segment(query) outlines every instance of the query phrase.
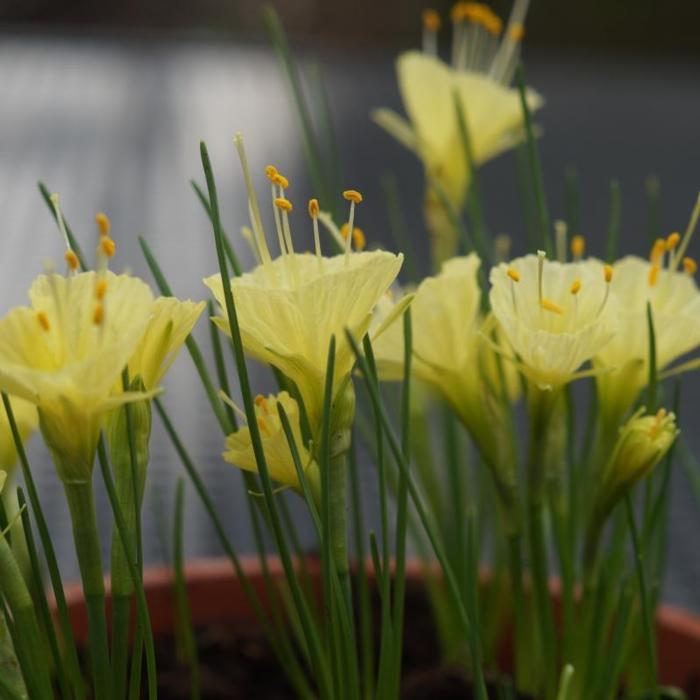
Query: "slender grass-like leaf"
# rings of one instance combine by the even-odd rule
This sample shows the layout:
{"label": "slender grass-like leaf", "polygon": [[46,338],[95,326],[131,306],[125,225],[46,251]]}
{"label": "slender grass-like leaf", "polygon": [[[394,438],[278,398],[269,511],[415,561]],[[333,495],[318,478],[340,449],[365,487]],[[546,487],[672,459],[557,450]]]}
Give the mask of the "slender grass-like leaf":
{"label": "slender grass-like leaf", "polygon": [[519,64],[516,71],[516,83],[519,91],[525,131],[528,157],[534,191],[539,223],[539,243],[550,257],[553,250],[551,240],[551,225],[544,187],[543,177],[540,156],[534,133],[531,114],[527,101],[525,76],[523,66]]}
{"label": "slender grass-like leaf", "polygon": [[619,239],[621,218],[621,196],[620,185],[617,180],[612,180],[610,184],[609,193],[609,212],[607,229],[606,248],[606,258],[609,263],[613,262],[617,256],[618,243]]}
{"label": "slender grass-like leaf", "polygon": [[[64,215],[61,213],[62,221],[71,248],[76,255],[80,264],[80,268],[84,271],[88,269],[83,252],[71,228]],[[38,185],[40,192],[56,223],[58,224],[58,220],[55,208],[51,200],[51,193],[43,182],[39,182]]]}
{"label": "slender grass-like leaf", "polygon": [[173,535],[173,549],[174,559],[173,563],[175,600],[177,613],[177,618],[182,638],[183,649],[187,664],[190,668],[190,697],[195,700],[201,697],[201,678],[197,645],[192,624],[192,617],[188,599],[184,568],[183,540],[184,522],[184,507],[185,483],[181,476],[177,481]]}
{"label": "slender grass-like leaf", "polygon": [[23,444],[7,394],[3,392],[2,399],[18,457],[28,495],[32,513],[37,525],[39,536],[46,561],[53,591],[55,596],[61,634],[65,646],[67,668],[76,697],[80,699],[85,698],[85,687],[78,659],[74,636],[69,618],[65,595],[55,552],[49,532],[48,526],[43,512],[36,487]]}
{"label": "slender grass-like leaf", "polygon": [[212,170],[206,145],[200,142],[200,153],[208,190],[217,255],[223,286],[225,306],[233,344],[234,356],[253,450],[261,479],[263,492],[271,526],[283,566],[304,630],[315,671],[315,675],[323,696],[327,698],[331,685],[328,670],[319,636],[309,609],[298,581],[284,536],[260,435],[248,373],[243,352],[240,330],[232,293],[231,285],[224,282],[229,279],[221,232],[218,199]]}
{"label": "slender grass-like leaf", "polygon": [[43,631],[47,639],[53,662],[53,668],[57,678],[60,691],[62,697],[68,699],[72,697],[72,692],[70,683],[61,653],[52,617],[45,594],[41,568],[35,543],[26,501],[22,488],[18,487],[17,491],[18,511],[21,515],[23,533],[27,548],[32,577],[33,596],[37,610],[37,614]]}
{"label": "slender grass-like leaf", "polygon": [[[399,441],[396,437],[388,419],[386,412],[373,382],[368,380],[367,385],[372,402],[379,415],[393,456],[399,468],[405,475],[408,490],[421,522],[445,574],[445,579],[451,595],[474,661],[475,687],[477,700],[486,700],[487,696],[481,665],[481,655],[478,638],[462,602],[456,578],[447,557],[442,543],[405,462]],[[356,357],[357,363],[363,375],[367,378],[371,377],[367,364],[357,343],[349,332],[347,338]]]}
{"label": "slender grass-like leaf", "polygon": [[574,667],[568,663],[562,670],[560,677],[558,693],[557,692],[556,700],[570,700],[574,697],[573,693],[574,689],[572,682],[574,674]]}

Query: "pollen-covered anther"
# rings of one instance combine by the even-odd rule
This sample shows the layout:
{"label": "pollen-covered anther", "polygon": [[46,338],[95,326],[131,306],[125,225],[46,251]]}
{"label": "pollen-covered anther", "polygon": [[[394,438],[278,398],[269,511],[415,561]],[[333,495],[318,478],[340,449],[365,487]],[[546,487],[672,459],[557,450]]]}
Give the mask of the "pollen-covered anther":
{"label": "pollen-covered anther", "polygon": [[522,24],[517,23],[510,26],[507,31],[507,38],[513,41],[518,42],[523,40],[525,34],[525,30]]}
{"label": "pollen-covered anther", "polygon": [[688,257],[684,257],[682,261],[683,267],[686,273],[692,276],[697,272],[698,266],[696,261],[692,258]]}
{"label": "pollen-covered anther", "polygon": [[681,240],[681,235],[677,232],[673,232],[666,238],[665,245],[665,250],[668,251],[674,250],[677,247]]}
{"label": "pollen-covered anther", "polygon": [[436,10],[432,9],[425,9],[422,14],[422,22],[424,27],[430,31],[434,32],[439,30],[441,25],[441,19],[439,14]]}
{"label": "pollen-covered anther", "polygon": [[308,203],[308,210],[309,216],[313,219],[317,218],[319,214],[320,210],[319,204],[317,198],[311,198]]}
{"label": "pollen-covered anther", "polygon": [[574,235],[571,240],[571,248],[572,256],[576,259],[580,259],[583,255],[585,251],[585,240],[584,236],[580,235]]}
{"label": "pollen-covered anther", "polygon": [[557,314],[561,315],[564,313],[564,309],[559,305],[552,301],[546,298],[542,298],[541,303],[541,308],[547,311]]}
{"label": "pollen-covered anther", "polygon": [[64,257],[70,271],[74,272],[78,270],[79,266],[79,260],[76,254],[73,250],[69,249],[65,253]]}
{"label": "pollen-covered anther", "polygon": [[666,240],[662,238],[657,238],[655,242],[652,247],[650,254],[650,261],[654,264],[659,262],[663,256],[666,250]]}
{"label": "pollen-covered anther", "polygon": [[603,270],[604,279],[607,284],[611,283],[613,276],[613,268],[611,265],[608,264],[604,265]]}
{"label": "pollen-covered anther", "polygon": [[104,299],[107,289],[108,285],[106,279],[98,279],[95,284],[95,298],[100,300]]}
{"label": "pollen-covered anther", "polygon": [[265,174],[268,179],[269,180],[274,183],[274,179],[278,173],[277,168],[273,165],[270,164],[265,167]]}
{"label": "pollen-covered anther", "polygon": [[655,286],[658,280],[659,270],[660,272],[660,266],[657,264],[653,264],[649,270],[648,279],[648,285],[651,287]]}
{"label": "pollen-covered anther", "polygon": [[36,315],[37,320],[42,329],[47,332],[50,330],[50,324],[47,313],[43,311],[38,311]]}
{"label": "pollen-covered anther", "polygon": [[353,189],[349,189],[344,191],[343,190],[343,195],[344,199],[353,203],[358,204],[362,202],[363,198],[362,194],[358,191]]}
{"label": "pollen-covered anther", "polygon": [[277,185],[283,189],[287,189],[289,186],[289,180],[285,176],[278,172],[276,172],[272,179],[272,182]]}
{"label": "pollen-covered anther", "polygon": [[101,237],[99,249],[104,256],[108,258],[112,258],[116,252],[116,244],[114,240],[107,235]]}
{"label": "pollen-covered anther", "polygon": [[452,7],[450,13],[450,17],[453,23],[459,22],[467,19],[470,12],[469,7],[475,3],[468,2],[456,2]]}
{"label": "pollen-covered anther", "polygon": [[[363,250],[366,246],[366,238],[364,233],[360,227],[353,227],[352,242],[353,245],[356,250]],[[341,226],[340,232],[343,238],[347,240],[348,232],[348,224],[346,223]]]}
{"label": "pollen-covered anther", "polygon": [[277,197],[274,201],[275,206],[279,209],[286,212],[291,212],[293,208],[291,201],[285,198],[281,197]]}
{"label": "pollen-covered anther", "polygon": [[94,308],[93,313],[92,320],[94,325],[101,325],[104,319],[104,307],[101,303],[97,303]]}
{"label": "pollen-covered anther", "polygon": [[511,267],[510,266],[507,270],[507,275],[511,280],[515,282],[519,282],[521,278],[520,274],[515,268]]}
{"label": "pollen-covered anther", "polygon": [[495,37],[499,36],[502,30],[503,26],[502,20],[494,13],[490,9],[486,8],[481,19],[481,23],[488,33]]}
{"label": "pollen-covered anther", "polygon": [[573,295],[577,295],[581,289],[582,283],[581,285],[581,280],[577,279],[572,282],[570,289],[570,293]]}
{"label": "pollen-covered anther", "polygon": [[95,215],[95,222],[98,228],[98,230],[101,236],[108,236],[110,232],[111,228],[111,223],[109,218],[104,212],[100,212]]}

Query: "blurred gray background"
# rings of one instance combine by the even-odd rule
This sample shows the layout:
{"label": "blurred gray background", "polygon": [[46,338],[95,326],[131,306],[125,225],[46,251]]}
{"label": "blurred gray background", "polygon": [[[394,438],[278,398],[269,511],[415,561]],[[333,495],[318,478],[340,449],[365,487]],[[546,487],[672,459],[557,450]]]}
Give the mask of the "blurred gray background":
{"label": "blurred gray background", "polygon": [[[201,278],[216,270],[210,227],[188,183],[190,177],[202,181],[197,142],[207,140],[218,181],[224,222],[247,264],[247,249],[236,233],[247,218],[244,191],[231,139],[235,131],[243,131],[261,195],[268,191],[261,169],[271,161],[291,178],[290,197],[300,203],[312,195],[304,164],[296,114],[278,64],[262,33],[258,2],[161,3],[5,2],[0,8],[0,207],[2,219],[0,270],[0,313],[25,300],[27,286],[48,259],[61,260],[61,241],[36,188],[38,179],[60,194],[66,216],[87,250],[93,248],[95,212],[108,212],[119,248],[114,267],[131,269],[151,280],[136,238],[145,234],[178,296],[199,299],[206,297]],[[618,178],[622,189],[622,249],[644,255],[647,251],[646,178],[655,174],[661,181],[661,230],[683,229],[700,186],[700,58],[697,35],[698,3],[627,2],[574,4],[533,0],[525,56],[528,82],[547,99],[537,119],[543,130],[541,149],[552,217],[563,217],[565,168],[577,167],[581,188],[581,228],[593,253],[601,254],[607,219],[607,195],[610,178]],[[399,51],[419,45],[420,2],[330,3],[308,1],[278,3],[303,69],[321,66],[333,108],[346,185],[361,189],[366,197],[356,220],[372,242],[392,245],[379,179],[388,171],[400,175],[401,194],[409,235],[419,250],[426,250],[421,211],[422,174],[418,163],[369,120],[369,109],[382,105],[401,110],[392,63]],[[185,350],[165,382],[164,401],[202,471],[241,553],[252,547],[240,475],[219,458],[223,443]],[[700,552],[695,534],[700,526],[700,511],[684,469],[676,462],[673,475],[669,571],[665,599],[700,610]],[[183,471],[156,418],[143,528],[149,562],[167,560],[175,480]],[[487,220],[492,231],[510,233],[517,253],[526,249],[512,153],[484,167],[481,174]],[[32,440],[30,455],[67,577],[76,576],[68,519],[59,485],[39,439]],[[220,551],[203,511],[190,493],[187,506],[187,554],[194,557]],[[688,443],[699,453],[700,439],[696,429],[698,376],[683,379],[683,425]],[[292,220],[296,240],[308,239],[308,218],[299,206]],[[372,470],[368,467],[364,481],[368,499],[375,494]],[[209,346],[204,318],[195,331],[206,350]],[[255,389],[269,388],[269,379],[258,371]],[[100,516],[109,523],[108,504],[101,495]]]}

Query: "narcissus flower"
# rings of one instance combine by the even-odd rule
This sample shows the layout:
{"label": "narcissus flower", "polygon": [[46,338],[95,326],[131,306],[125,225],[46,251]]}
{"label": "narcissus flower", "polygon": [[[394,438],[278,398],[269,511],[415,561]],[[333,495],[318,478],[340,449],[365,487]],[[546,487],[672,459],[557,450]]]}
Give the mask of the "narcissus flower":
{"label": "narcissus flower", "polygon": [[[277,368],[297,384],[314,432],[320,425],[328,349],[331,337],[336,339],[334,394],[344,385],[354,365],[354,356],[345,336],[346,328],[359,341],[369,329],[373,308],[395,279],[402,264],[403,256],[381,251],[352,252],[352,236],[345,238],[345,252],[329,258],[321,254],[318,232],[318,203],[313,199],[308,209],[314,224],[316,255],[295,253],[288,219],[293,205],[284,196],[282,185],[276,190],[273,180],[273,196],[276,224],[281,255],[273,260],[270,254],[253,190],[249,192],[253,229],[261,263],[250,272],[230,280],[244,348],[250,356]],[[223,312],[213,320],[225,333],[230,334],[221,276],[217,274],[205,279],[204,283],[212,292]],[[358,191],[348,190],[343,194],[350,203],[348,230],[353,230],[355,206],[363,199]],[[247,173],[247,164],[240,139],[237,143],[242,154],[242,162]]]}
{"label": "narcissus flower", "polygon": [[[617,424],[647,384],[649,345],[647,304],[651,305],[655,336],[657,369],[662,372],[677,359],[700,346],[700,293],[693,277],[697,266],[693,260],[684,256],[685,248],[678,234],[672,234],[666,239],[660,239],[654,244],[649,261],[633,256],[625,257],[613,266],[614,272],[611,293],[618,299],[620,332],[596,354],[596,365],[611,369],[597,378],[602,412]],[[687,368],[682,364],[678,370]]]}
{"label": "narcissus flower", "polygon": [[120,374],[142,337],[152,312],[153,296],[148,286],[137,278],[104,271],[68,275],[48,274],[37,277],[29,290],[30,306],[14,308],[0,322],[0,389],[37,405],[42,433],[53,454],[60,477],[65,481],[84,481],[89,479],[99,434],[106,412],[118,405],[145,396],[132,393],[113,394],[112,390]]}
{"label": "narcissus flower", "polygon": [[526,376],[542,389],[554,389],[577,377],[577,372],[583,364],[598,354],[612,338],[618,327],[616,303],[610,292],[610,284],[614,276],[613,268],[594,260],[571,263],[549,262],[542,251],[536,255],[530,255],[494,267],[490,274],[491,289],[490,294],[491,307],[517,357],[517,362]]}
{"label": "narcissus flower", "polygon": [[[255,411],[266,461],[271,479],[301,492],[302,488],[298,478],[289,444],[279,416],[277,404],[281,404],[289,421],[302,468],[310,487],[316,498],[320,495],[320,478],[317,465],[302,437],[298,403],[284,391],[276,395],[263,396],[259,394],[255,400]],[[244,426],[226,438],[226,450],[222,455],[226,461],[242,469],[256,473],[258,469],[253,450],[249,427]]]}
{"label": "narcissus flower", "polygon": [[[502,22],[487,7],[479,3],[458,2],[453,9],[453,44],[451,65],[443,62],[437,55],[437,33],[440,23],[436,12],[424,14],[424,52],[412,51],[402,54],[397,61],[398,82],[408,121],[388,109],[376,109],[372,115],[375,121],[422,160],[429,181],[436,180],[456,210],[462,206],[469,186],[469,170],[462,142],[455,105],[455,94],[459,97],[465,115],[470,138],[474,165],[478,166],[517,144],[523,135],[523,115],[518,91],[509,87],[519,55],[527,3],[517,0],[502,38]],[[428,182],[425,216],[433,236],[446,236],[445,226],[451,228],[434,189]],[[535,91],[527,90],[528,107],[534,111],[542,105],[542,99]]]}
{"label": "narcissus flower", "polygon": [[131,378],[140,377],[147,391],[158,387],[162,378],[175,360],[180,349],[195,325],[205,306],[205,302],[182,301],[173,297],[158,297],[153,303],[151,310],[151,317],[137,348],[128,363],[129,374]]}
{"label": "narcissus flower", "polygon": [[[38,419],[36,407],[30,402],[17,398],[12,398],[10,401],[13,414],[21,439],[25,442],[37,427]],[[17,460],[17,452],[14,440],[4,408],[0,404],[0,469],[11,474]]]}
{"label": "narcissus flower", "polygon": [[[503,389],[492,347],[480,334],[483,320],[480,310],[480,291],[477,276],[481,262],[476,254],[447,260],[438,275],[426,279],[418,286],[411,304],[413,357],[412,368],[414,376],[424,381],[448,402],[472,436],[488,464],[497,471],[497,478],[508,488],[514,485],[513,458],[508,452],[508,440],[504,435]],[[400,380],[403,376],[404,351],[402,323],[396,322],[373,344],[379,377],[386,380]],[[379,312],[385,312],[393,303],[387,298],[380,303]],[[509,388],[506,381],[505,393],[510,397]],[[513,376],[513,367],[504,370]]]}

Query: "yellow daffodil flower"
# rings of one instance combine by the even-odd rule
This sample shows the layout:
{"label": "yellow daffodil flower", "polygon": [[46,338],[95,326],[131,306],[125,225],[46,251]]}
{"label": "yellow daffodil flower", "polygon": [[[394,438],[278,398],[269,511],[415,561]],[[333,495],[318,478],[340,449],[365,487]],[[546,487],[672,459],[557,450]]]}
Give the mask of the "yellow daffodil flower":
{"label": "yellow daffodil flower", "polygon": [[700,293],[690,271],[659,267],[658,261],[648,261],[629,255],[615,264],[611,292],[618,299],[620,330],[596,355],[596,366],[612,370],[601,374],[597,379],[601,409],[606,419],[616,426],[647,384],[649,345],[647,303],[651,304],[656,346],[657,369],[661,372],[678,358],[700,346]]}
{"label": "yellow daffodil flower", "polygon": [[204,302],[181,301],[173,297],[159,297],[153,302],[150,320],[136,350],[130,359],[128,365],[130,378],[140,377],[147,391],[157,388],[179,353],[180,349],[195,325],[205,306]]}
{"label": "yellow daffodil flower", "polygon": [[[480,334],[483,320],[480,310],[481,293],[477,276],[481,262],[476,253],[446,261],[438,275],[427,278],[418,286],[411,304],[413,357],[412,362],[413,375],[427,383],[450,405],[472,436],[487,463],[496,471],[497,479],[505,492],[514,486],[513,458],[509,451],[509,441],[505,433],[502,384],[498,371],[498,361],[491,346]],[[401,380],[404,372],[404,349],[402,324],[396,321],[373,343],[379,378],[386,380]],[[506,394],[514,399],[517,395],[518,379],[512,367],[503,367],[513,382],[506,381]],[[386,313],[394,303],[386,296],[379,306],[378,315]]]}
{"label": "yellow daffodil flower", "polygon": [[[479,166],[517,144],[523,135],[523,115],[518,91],[509,87],[519,55],[527,2],[516,0],[507,28],[501,39],[501,22],[488,8],[477,3],[457,3],[453,11],[453,45],[451,66],[437,56],[437,33],[440,23],[435,12],[424,14],[424,52],[410,51],[401,55],[397,62],[398,82],[408,121],[388,109],[374,110],[373,117],[376,122],[420,158],[424,165],[428,181],[425,210],[427,224],[435,245],[440,249],[438,262],[454,254],[456,235],[436,190],[435,182],[457,211],[462,207],[469,185],[469,173],[455,106],[455,94],[459,97],[466,119],[474,166]],[[544,100],[535,92],[528,89],[527,100],[531,111],[538,109]]]}
{"label": "yellow daffodil flower", "polygon": [[616,299],[610,293],[610,284],[615,273],[611,267],[594,260],[571,263],[552,262],[545,259],[544,253],[540,251],[537,255],[530,255],[494,267],[490,274],[491,289],[490,296],[491,307],[518,359],[514,358],[526,376],[541,389],[555,389],[580,375],[576,373],[583,364],[599,354],[612,338],[618,327]]}
{"label": "yellow daffodil flower", "polygon": [[[352,236],[346,236],[344,253],[331,257],[322,256],[318,232],[319,206],[315,199],[309,203],[309,212],[313,221],[316,255],[300,254],[294,251],[289,219],[293,204],[284,197],[284,186],[289,185],[271,165],[268,174],[272,181],[272,197],[281,255],[273,260],[270,254],[253,189],[249,187],[249,199],[256,247],[261,263],[252,271],[230,280],[244,348],[248,355],[275,367],[296,383],[304,403],[314,435],[320,425],[328,348],[332,335],[336,340],[334,398],[347,381],[354,365],[354,356],[345,336],[346,328],[359,341],[369,328],[374,306],[396,278],[404,256],[382,251],[352,252]],[[217,274],[205,279],[204,283],[212,291],[222,311],[213,321],[226,333],[230,334],[221,276]],[[351,203],[347,230],[353,230],[354,208],[363,199],[359,192],[348,190],[343,195]],[[236,141],[247,182],[251,182],[240,135]]]}
{"label": "yellow daffodil flower", "polygon": [[[302,488],[298,478],[288,441],[279,416],[277,404],[281,404],[288,418],[301,464],[314,497],[318,499],[320,492],[320,478],[317,465],[302,438],[298,403],[285,391],[275,395],[264,396],[258,395],[255,400],[255,411],[266,461],[271,479],[281,484],[301,492]],[[244,470],[257,472],[258,468],[253,450],[249,428],[244,426],[226,438],[226,450],[222,455],[226,461]]]}
{"label": "yellow daffodil flower", "polygon": [[139,343],[151,315],[153,296],[148,286],[136,278],[103,270],[62,276],[55,274],[42,275],[35,279],[29,292],[30,306],[14,308],[0,322],[0,389],[37,405],[42,433],[53,454],[60,477],[65,481],[85,481],[89,479],[99,434],[106,412],[120,404],[144,396],[130,392],[114,395],[112,390],[118,377]]}
{"label": "yellow daffodil flower", "polygon": [[[10,401],[15,422],[23,442],[27,440],[37,427],[38,419],[36,407],[30,402],[17,398],[12,398]],[[0,404],[0,469],[10,474],[17,461],[17,452],[14,439],[5,412],[4,407]]]}

